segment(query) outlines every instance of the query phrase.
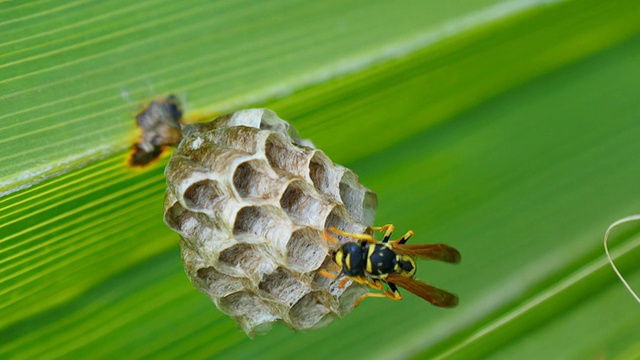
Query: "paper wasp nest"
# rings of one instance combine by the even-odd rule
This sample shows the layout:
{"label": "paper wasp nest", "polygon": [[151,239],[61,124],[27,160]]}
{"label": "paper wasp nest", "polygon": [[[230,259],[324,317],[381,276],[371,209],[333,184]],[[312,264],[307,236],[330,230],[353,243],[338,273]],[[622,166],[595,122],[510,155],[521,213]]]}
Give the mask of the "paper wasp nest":
{"label": "paper wasp nest", "polygon": [[168,187],[165,202],[165,223],[181,235],[182,256],[188,276],[198,290],[207,294],[221,311],[234,318],[249,336],[270,329],[273,322],[282,322],[296,330],[308,329],[324,325],[335,316],[342,316],[351,311],[356,298],[367,290],[357,283],[340,290],[338,282],[316,274],[318,269],[330,263],[329,246],[322,236],[323,229],[333,226],[354,233],[363,233],[373,222],[377,204],[376,195],[358,182],[358,177],[351,171],[334,163],[321,151],[314,148],[311,142],[300,139],[290,125],[265,108],[237,112],[208,123],[184,126],[182,139],[165,170]]}

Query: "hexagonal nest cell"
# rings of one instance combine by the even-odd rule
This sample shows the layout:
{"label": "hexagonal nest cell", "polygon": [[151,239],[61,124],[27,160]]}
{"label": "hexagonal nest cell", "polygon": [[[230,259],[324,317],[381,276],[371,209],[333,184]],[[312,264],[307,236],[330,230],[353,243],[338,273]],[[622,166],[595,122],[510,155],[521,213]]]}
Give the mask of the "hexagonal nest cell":
{"label": "hexagonal nest cell", "polygon": [[359,222],[366,223],[373,223],[375,216],[375,211],[371,211],[372,207],[377,203],[377,197],[375,193],[363,187],[359,184],[357,175],[349,170],[345,170],[339,183],[339,191],[342,202],[347,208],[349,214]]}
{"label": "hexagonal nest cell", "polygon": [[286,245],[286,263],[290,269],[303,273],[314,271],[320,268],[321,265],[327,256],[328,246],[323,240],[321,231],[311,228],[302,228],[293,232]]}
{"label": "hexagonal nest cell", "polygon": [[291,146],[291,142],[284,136],[280,134],[272,134],[266,139],[265,148],[265,155],[271,167],[278,172],[284,172],[299,178],[304,178],[307,172],[306,170],[310,159],[313,154],[312,150],[308,148],[295,146]]}
{"label": "hexagonal nest cell", "polygon": [[217,181],[208,179],[204,179],[194,183],[186,189],[183,196],[186,206],[192,209],[206,209],[211,208],[216,204],[217,200],[224,196],[224,191]]}
{"label": "hexagonal nest cell", "polygon": [[272,240],[270,242],[276,242],[280,239],[287,239],[290,233],[290,224],[282,209],[271,205],[263,206],[247,206],[240,209],[237,213],[233,225],[233,234],[239,241],[246,242],[254,242],[260,239]]}
{"label": "hexagonal nest cell", "polygon": [[353,307],[354,295],[366,292],[362,285],[353,284],[345,288],[338,288],[339,281],[318,276],[317,270],[330,265],[329,246],[322,236],[326,227],[334,226],[349,232],[364,232],[372,223],[376,208],[375,194],[360,184],[356,175],[344,167],[335,164],[309,141],[301,139],[294,128],[267,109],[252,109],[236,112],[205,124],[183,125],[183,138],[166,167],[167,191],[165,202],[165,223],[181,235],[182,254],[186,272],[195,287],[210,297],[219,309],[234,318],[249,336],[269,329],[274,322],[282,322],[295,331],[324,325],[333,318],[346,315]]}
{"label": "hexagonal nest cell", "polygon": [[280,199],[280,205],[285,212],[295,223],[318,227],[322,226],[322,220],[331,209],[322,199],[314,197],[315,192],[311,186],[306,182],[298,180],[290,183],[287,187]]}
{"label": "hexagonal nest cell", "polygon": [[199,268],[196,274],[201,286],[204,288],[208,288],[210,292],[215,298],[224,297],[233,293],[236,293],[244,289],[245,285],[242,278],[233,277],[219,272],[213,267]]}
{"label": "hexagonal nest cell", "polygon": [[306,294],[310,291],[309,287],[304,281],[300,280],[300,277],[285,268],[280,267],[265,277],[259,284],[258,288],[274,297],[281,303],[288,307],[292,306]]}
{"label": "hexagonal nest cell", "polygon": [[284,180],[277,177],[268,167],[263,161],[257,160],[252,160],[242,163],[237,167],[233,175],[233,184],[240,197],[245,198],[254,197],[252,198],[268,199],[276,197],[281,189]]}
{"label": "hexagonal nest cell", "polygon": [[321,291],[308,293],[300,299],[291,309],[289,313],[289,317],[292,323],[296,325],[297,328],[308,329],[324,326],[333,319],[333,316],[328,316],[332,311],[326,304],[332,301],[331,296],[325,292]]}
{"label": "hexagonal nest cell", "polygon": [[[309,166],[309,176],[314,186],[317,190],[319,192],[330,198],[335,199],[339,193],[337,182],[335,182],[332,169],[333,165],[329,159],[322,152],[316,152],[310,161]],[[341,172],[341,167],[334,169]]]}
{"label": "hexagonal nest cell", "polygon": [[218,260],[218,268],[221,272],[238,277],[244,277],[249,279],[254,283],[258,282],[262,278],[270,273],[276,268],[276,264],[267,257],[263,256],[265,251],[262,245],[246,244],[241,243],[228,248],[220,253]]}
{"label": "hexagonal nest cell", "polygon": [[250,336],[257,334],[263,333],[270,329],[273,323],[281,319],[270,310],[270,304],[266,302],[258,295],[248,291],[242,291],[221,298],[216,301],[214,300],[220,310],[235,319],[243,330]]}
{"label": "hexagonal nest cell", "polygon": [[164,219],[166,224],[172,229],[181,235],[181,236],[189,245],[192,241],[196,241],[203,238],[210,239],[218,238],[219,232],[207,217],[205,214],[184,208],[180,203],[176,202],[170,206],[165,208],[165,214]]}

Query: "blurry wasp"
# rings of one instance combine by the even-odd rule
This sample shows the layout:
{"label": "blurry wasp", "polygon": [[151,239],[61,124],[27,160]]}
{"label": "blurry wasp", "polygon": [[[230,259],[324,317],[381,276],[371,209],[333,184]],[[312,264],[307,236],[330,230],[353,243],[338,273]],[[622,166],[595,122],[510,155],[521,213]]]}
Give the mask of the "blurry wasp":
{"label": "blurry wasp", "polygon": [[181,105],[179,99],[174,95],[169,95],[168,97],[161,99],[154,100],[145,108],[136,115],[136,124],[143,131],[137,143],[133,147],[133,151],[129,159],[130,166],[144,166],[148,164],[159,157],[165,148],[178,145],[182,136],[181,126],[180,122],[183,114]]}
{"label": "blurry wasp", "polygon": [[[377,290],[383,290],[383,282],[390,288],[382,293],[369,292],[356,300],[354,307],[357,307],[362,300],[368,297],[387,297],[397,301],[403,299],[396,286],[401,287],[437,306],[447,308],[456,306],[458,302],[458,296],[414,279],[416,268],[414,257],[424,258],[451,263],[458,263],[461,259],[460,253],[454,248],[444,244],[425,244],[409,245],[405,244],[414,233],[410,231],[396,241],[389,241],[394,229],[393,225],[389,224],[381,227],[371,227],[375,231],[384,231],[385,235],[381,242],[375,240],[371,234],[355,234],[344,232],[334,227],[329,228],[329,232],[356,239],[356,241],[346,242],[338,249],[332,252],[332,257],[336,264],[341,267],[341,273],[347,276],[339,285],[341,289],[349,279]],[[324,238],[335,245],[339,243],[337,239],[325,231]],[[318,273],[326,277],[334,279],[339,276],[322,269]]]}

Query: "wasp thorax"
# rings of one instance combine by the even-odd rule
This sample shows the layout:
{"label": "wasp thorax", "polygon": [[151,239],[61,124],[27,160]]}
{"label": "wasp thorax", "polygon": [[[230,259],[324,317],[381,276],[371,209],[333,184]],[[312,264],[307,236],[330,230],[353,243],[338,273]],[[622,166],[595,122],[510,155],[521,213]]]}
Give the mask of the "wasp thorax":
{"label": "wasp thorax", "polygon": [[336,316],[342,316],[351,311],[356,298],[366,292],[366,288],[358,283],[342,289],[339,282],[316,274],[331,263],[330,248],[323,236],[324,230],[332,226],[362,234],[373,222],[376,209],[376,195],[358,182],[358,177],[351,171],[334,163],[321,151],[314,148],[311,142],[300,139],[292,127],[269,110],[255,109],[241,111],[208,123],[184,126],[182,139],[166,168],[167,192],[165,203],[165,223],[181,235],[182,256],[187,274],[197,289],[208,295],[219,309],[235,319],[247,334],[265,331],[275,322],[282,322],[293,329],[308,329],[323,325]]}

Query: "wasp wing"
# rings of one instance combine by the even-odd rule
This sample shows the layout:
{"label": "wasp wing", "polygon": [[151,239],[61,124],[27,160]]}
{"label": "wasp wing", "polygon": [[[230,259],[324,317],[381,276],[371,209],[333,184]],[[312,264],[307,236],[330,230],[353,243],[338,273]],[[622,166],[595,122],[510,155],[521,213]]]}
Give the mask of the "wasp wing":
{"label": "wasp wing", "polygon": [[392,273],[384,280],[390,283],[397,285],[426,300],[435,306],[447,308],[455,307],[458,303],[458,297],[455,295],[420,281],[394,273]]}
{"label": "wasp wing", "polygon": [[399,254],[442,261],[449,263],[459,263],[461,259],[460,253],[453,247],[443,244],[403,244],[391,243],[393,250]]}

